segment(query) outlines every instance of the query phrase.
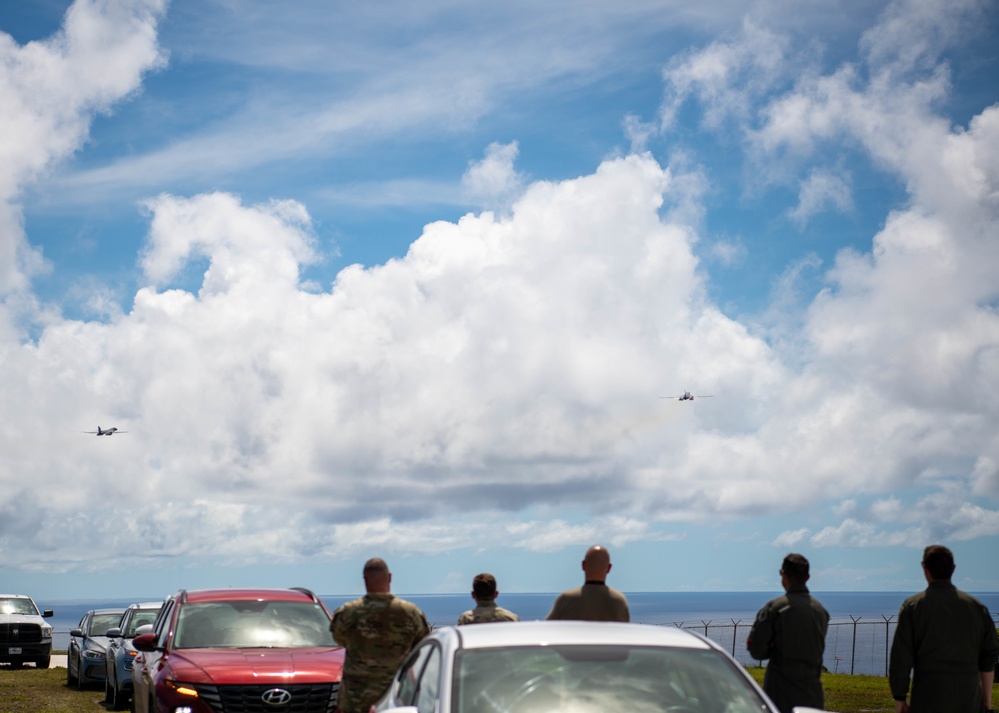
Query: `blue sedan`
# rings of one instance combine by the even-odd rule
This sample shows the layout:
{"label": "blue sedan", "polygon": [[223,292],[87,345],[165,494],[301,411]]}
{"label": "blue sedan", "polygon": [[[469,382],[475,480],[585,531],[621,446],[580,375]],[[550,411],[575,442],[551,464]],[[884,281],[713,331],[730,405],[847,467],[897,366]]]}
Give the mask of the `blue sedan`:
{"label": "blue sedan", "polygon": [[82,618],[77,627],[71,630],[67,654],[67,684],[82,689],[89,684],[103,684],[105,677],[106,650],[109,642],[107,631],[118,626],[124,611],[123,609],[101,609],[88,611]]}

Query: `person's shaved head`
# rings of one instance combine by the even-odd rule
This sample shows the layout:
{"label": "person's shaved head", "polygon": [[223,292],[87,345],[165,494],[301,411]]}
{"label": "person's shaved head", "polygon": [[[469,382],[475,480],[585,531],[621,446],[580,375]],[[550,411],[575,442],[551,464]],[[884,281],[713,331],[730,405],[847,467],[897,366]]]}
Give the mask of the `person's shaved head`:
{"label": "person's shaved head", "polygon": [[605,548],[598,545],[594,545],[587,550],[582,563],[582,568],[585,574],[586,581],[596,581],[603,582],[611,568],[611,564],[609,551]]}
{"label": "person's shaved head", "polygon": [[372,593],[386,593],[390,591],[391,579],[391,575],[387,563],[383,560],[379,558],[371,558],[365,564],[363,570],[363,575],[367,592]]}

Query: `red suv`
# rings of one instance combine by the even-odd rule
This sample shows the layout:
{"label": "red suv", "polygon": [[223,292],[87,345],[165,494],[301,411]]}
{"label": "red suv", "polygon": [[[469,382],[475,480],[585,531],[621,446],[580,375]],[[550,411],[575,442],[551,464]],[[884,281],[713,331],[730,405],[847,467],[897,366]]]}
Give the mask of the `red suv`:
{"label": "red suv", "polygon": [[305,589],[229,589],[181,591],[166,599],[151,632],[134,637],[133,645],[139,652],[133,670],[133,710],[137,713],[246,713],[292,711],[299,713],[333,713],[336,707],[345,651],[334,643],[330,629],[331,613],[317,596]]}

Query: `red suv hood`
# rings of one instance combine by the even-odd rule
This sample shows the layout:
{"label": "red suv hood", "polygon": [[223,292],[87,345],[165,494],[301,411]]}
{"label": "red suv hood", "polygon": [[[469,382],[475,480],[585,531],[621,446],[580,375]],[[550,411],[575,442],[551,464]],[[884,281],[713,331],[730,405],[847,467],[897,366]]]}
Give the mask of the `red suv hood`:
{"label": "red suv hood", "polygon": [[193,683],[210,683],[218,685],[321,683],[340,680],[345,653],[343,648],[273,648],[227,648],[174,650],[164,661],[171,669],[172,676],[175,680]]}

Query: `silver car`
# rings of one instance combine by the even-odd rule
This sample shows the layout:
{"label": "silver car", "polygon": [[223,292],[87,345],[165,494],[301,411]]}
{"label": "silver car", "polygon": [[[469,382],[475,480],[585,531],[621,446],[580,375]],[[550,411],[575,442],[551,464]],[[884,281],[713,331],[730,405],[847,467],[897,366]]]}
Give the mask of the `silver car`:
{"label": "silver car", "polygon": [[106,655],[105,702],[114,710],[123,710],[128,707],[132,692],[133,681],[132,677],[133,661],[138,652],[132,644],[132,640],[144,625],[151,631],[157,614],[162,606],[162,602],[149,602],[129,605],[118,626],[107,631],[109,642]]}
{"label": "silver car", "polygon": [[553,621],[547,622],[493,623],[438,629],[423,640],[404,662],[384,697],[376,704],[377,711],[399,713],[602,713],[610,710],[636,713],[779,713],[744,668],[714,642],[691,632],[676,628],[630,624]]}

